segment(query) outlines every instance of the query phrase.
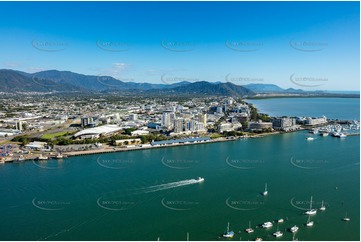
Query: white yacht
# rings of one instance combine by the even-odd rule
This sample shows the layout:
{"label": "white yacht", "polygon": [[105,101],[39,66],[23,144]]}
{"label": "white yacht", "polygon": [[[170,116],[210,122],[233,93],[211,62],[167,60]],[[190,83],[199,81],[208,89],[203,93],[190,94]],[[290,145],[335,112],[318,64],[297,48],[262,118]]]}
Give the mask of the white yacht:
{"label": "white yacht", "polygon": [[253,233],[254,231],[251,226],[251,222],[249,220],[249,227],[246,229],[244,230],[248,233]]}
{"label": "white yacht", "polygon": [[228,221],[227,230],[228,231],[224,232],[223,237],[226,238],[233,238],[234,234],[234,232],[233,231],[229,231],[229,223]]}
{"label": "white yacht", "polygon": [[317,213],[317,209],[312,209],[312,197],[311,195],[310,205],[310,209],[309,210],[305,212],[305,214],[310,215],[315,215]]}
{"label": "white yacht", "polygon": [[57,159],[62,159],[65,157],[60,153],[58,153],[57,156],[54,157]]}
{"label": "white yacht", "polygon": [[16,160],[20,162],[25,160],[24,156],[22,155],[20,155],[18,159]]}
{"label": "white yacht", "polygon": [[322,203],[320,208],[319,209],[319,210],[324,211],[326,210],[326,207],[324,206],[324,202],[322,199]]}
{"label": "white yacht", "polygon": [[299,228],[295,225],[294,226],[290,228],[290,232],[295,233],[297,232]]}
{"label": "white yacht", "polygon": [[337,137],[342,138],[346,138],[348,136],[344,133],[339,133],[341,134]]}
{"label": "white yacht", "polygon": [[273,233],[274,236],[278,238],[279,237],[283,236],[283,234],[279,229],[279,224],[277,227],[277,231]]}
{"label": "white yacht", "polygon": [[48,160],[48,157],[46,156],[41,155],[36,159],[41,160]]}
{"label": "white yacht", "polygon": [[267,184],[266,182],[265,187],[265,189],[263,193],[262,194],[263,196],[267,196],[268,195]]}
{"label": "white yacht", "polygon": [[312,137],[307,137],[306,140],[309,141],[313,141],[315,139]]}
{"label": "white yacht", "polygon": [[274,233],[272,234],[276,237],[280,237],[284,235],[283,234],[281,231],[277,231]]}
{"label": "white yacht", "polygon": [[282,219],[278,219],[277,222],[279,223],[283,223],[284,221],[284,219],[280,218]]}
{"label": "white yacht", "polygon": [[345,222],[350,221],[350,219],[347,215],[347,212],[345,216],[343,219],[343,221],[347,221]]}
{"label": "white yacht", "polygon": [[310,220],[310,215],[309,215],[306,225],[308,227],[312,227],[314,224],[314,222]]}
{"label": "white yacht", "polygon": [[262,227],[265,228],[270,228],[274,225],[270,222],[266,222],[262,224]]}

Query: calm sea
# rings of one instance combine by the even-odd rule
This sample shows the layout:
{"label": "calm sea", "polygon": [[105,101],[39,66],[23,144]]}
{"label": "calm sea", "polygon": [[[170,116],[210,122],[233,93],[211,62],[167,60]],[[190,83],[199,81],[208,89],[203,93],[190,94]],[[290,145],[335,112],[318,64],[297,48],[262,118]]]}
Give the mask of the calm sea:
{"label": "calm sea", "polygon": [[[87,156],[73,157],[61,161],[29,162],[0,165],[0,211],[1,217],[0,236],[1,240],[158,240],[186,240],[188,232],[190,240],[225,240],[219,237],[225,231],[228,221],[235,232],[234,240],[254,240],[257,236],[267,240],[277,240],[271,235],[278,229],[285,232],[279,240],[292,240],[292,234],[286,230],[295,225],[300,228],[295,237],[300,240],[360,240],[360,170],[359,155],[360,147],[359,136],[350,136],[344,139],[316,136],[314,141],[306,141],[307,133],[302,132],[225,142]],[[315,224],[311,229],[304,225],[308,218],[304,213],[310,206],[311,195],[313,199],[312,208],[321,208],[322,200],[327,209],[311,217]],[[286,221],[267,230],[255,227],[267,221],[273,221],[282,217]],[[249,221],[255,230],[253,234],[244,233],[244,229],[248,227]],[[269,192],[267,196],[261,196],[266,184]],[[197,177],[204,177],[205,181],[200,183],[196,182]],[[348,223],[341,220],[346,216],[352,218]]]}
{"label": "calm sea", "polygon": [[248,100],[247,101],[254,104],[258,108],[260,112],[268,114],[272,116],[301,116],[320,117],[324,115],[328,118],[335,119],[345,119],[360,120],[360,98],[272,98],[270,99]]}

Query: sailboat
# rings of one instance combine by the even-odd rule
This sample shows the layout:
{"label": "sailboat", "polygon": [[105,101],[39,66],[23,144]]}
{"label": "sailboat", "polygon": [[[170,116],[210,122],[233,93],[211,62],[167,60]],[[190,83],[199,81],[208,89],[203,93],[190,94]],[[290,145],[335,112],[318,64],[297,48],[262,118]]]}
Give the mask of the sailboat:
{"label": "sailboat", "polygon": [[265,185],[265,189],[263,193],[261,194],[264,196],[268,195],[267,186],[267,182]]}
{"label": "sailboat", "polygon": [[350,221],[350,219],[347,215],[347,211],[346,214],[344,218],[343,217],[343,221]]}
{"label": "sailboat", "polygon": [[322,211],[326,210],[326,207],[324,206],[324,202],[322,199],[322,203],[320,208],[318,209]]}
{"label": "sailboat", "polygon": [[310,205],[310,209],[304,213],[308,215],[313,215],[317,213],[317,210],[316,209],[312,209],[312,197],[311,195]]}
{"label": "sailboat", "polygon": [[278,238],[279,237],[283,236],[283,233],[279,230],[279,226],[277,226],[277,231],[273,233],[274,236]]}
{"label": "sailboat", "polygon": [[306,225],[308,227],[312,227],[314,224],[314,222],[310,220],[310,216],[309,214],[308,219]]}
{"label": "sailboat", "polygon": [[189,241],[189,232],[187,232],[187,241]]}
{"label": "sailboat", "polygon": [[234,234],[234,232],[233,231],[229,231],[229,223],[228,221],[227,230],[223,235],[223,237],[228,238],[233,238]]}
{"label": "sailboat", "polygon": [[297,232],[299,228],[295,225],[294,226],[290,228],[290,232],[295,233]]}
{"label": "sailboat", "polygon": [[246,229],[244,230],[248,233],[253,233],[254,231],[251,226],[251,222],[249,220],[249,227]]}

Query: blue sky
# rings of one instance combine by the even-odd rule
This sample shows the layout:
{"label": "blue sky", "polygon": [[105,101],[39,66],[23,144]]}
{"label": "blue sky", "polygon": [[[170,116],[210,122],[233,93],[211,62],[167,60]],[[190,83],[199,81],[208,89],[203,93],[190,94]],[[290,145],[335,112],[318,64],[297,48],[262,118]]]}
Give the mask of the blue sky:
{"label": "blue sky", "polygon": [[255,83],[269,83],[276,84],[284,88],[300,88],[306,90],[359,90],[360,76],[360,49],[359,2],[131,2],[0,2],[0,68],[20,70],[30,72],[53,69],[64,70],[93,75],[109,75],[125,81],[160,83],[171,83],[183,80],[194,82],[199,80],[230,82],[240,85]]}

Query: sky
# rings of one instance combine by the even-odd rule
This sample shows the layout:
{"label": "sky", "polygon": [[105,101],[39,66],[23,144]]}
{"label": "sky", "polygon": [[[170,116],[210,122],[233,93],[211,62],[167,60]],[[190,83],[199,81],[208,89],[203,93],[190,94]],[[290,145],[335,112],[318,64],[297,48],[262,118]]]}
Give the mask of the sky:
{"label": "sky", "polygon": [[107,75],[126,81],[170,84],[181,81],[189,81],[232,82],[238,85],[244,85],[252,83],[267,84],[275,84],[281,87],[308,90],[360,90],[360,2],[354,2],[0,2],[0,69],[14,69],[32,73],[44,70],[64,70],[90,75]]}

